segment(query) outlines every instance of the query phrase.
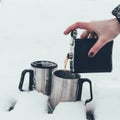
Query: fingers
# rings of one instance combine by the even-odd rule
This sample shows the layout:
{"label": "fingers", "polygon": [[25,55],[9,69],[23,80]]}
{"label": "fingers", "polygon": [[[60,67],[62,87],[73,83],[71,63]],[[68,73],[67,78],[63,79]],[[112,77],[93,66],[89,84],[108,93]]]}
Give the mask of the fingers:
{"label": "fingers", "polygon": [[96,32],[90,32],[88,38],[91,39],[93,38],[98,39],[98,36]]}
{"label": "fingers", "polygon": [[94,32],[85,31],[81,34],[80,38],[82,39],[85,38],[92,39],[93,38],[98,39],[98,35]]}
{"label": "fingers", "polygon": [[88,54],[89,57],[94,57],[97,53],[107,42],[107,40],[105,39],[99,38],[97,41],[90,50]]}
{"label": "fingers", "polygon": [[89,28],[89,23],[85,22],[76,22],[76,23],[68,27],[64,32],[65,35],[69,34],[72,30],[80,28],[81,29],[85,29],[89,31],[90,27]]}
{"label": "fingers", "polygon": [[89,32],[88,31],[84,31],[81,35],[80,38],[82,39],[83,38],[87,38],[89,36]]}

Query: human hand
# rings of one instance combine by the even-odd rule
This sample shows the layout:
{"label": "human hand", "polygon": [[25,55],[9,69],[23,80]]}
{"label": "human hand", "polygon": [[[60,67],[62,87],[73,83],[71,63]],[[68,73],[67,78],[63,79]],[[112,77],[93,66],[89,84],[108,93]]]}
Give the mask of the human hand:
{"label": "human hand", "polygon": [[72,30],[80,28],[81,29],[85,29],[85,31],[81,34],[80,38],[98,38],[97,42],[95,43],[88,53],[89,58],[90,57],[94,57],[99,50],[107,43],[111,41],[115,38],[120,34],[120,25],[117,20],[118,19],[110,19],[108,20],[97,21],[87,22],[77,22],[74,24],[68,27],[64,32],[65,35],[69,34]]}

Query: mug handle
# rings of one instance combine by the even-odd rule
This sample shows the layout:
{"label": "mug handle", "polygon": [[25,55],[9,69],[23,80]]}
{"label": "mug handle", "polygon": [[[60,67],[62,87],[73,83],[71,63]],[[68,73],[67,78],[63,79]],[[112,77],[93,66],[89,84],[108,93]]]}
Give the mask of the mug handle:
{"label": "mug handle", "polygon": [[24,80],[26,73],[29,73],[29,89],[30,91],[33,90],[33,79],[34,73],[33,75],[33,70],[29,69],[27,69],[23,70],[23,72],[21,74],[21,76],[18,88],[19,88],[20,91],[26,91],[22,89],[24,81]]}
{"label": "mug handle", "polygon": [[90,80],[86,78],[80,78],[79,81],[79,86],[78,84],[79,87],[78,92],[78,96],[77,100],[81,100],[81,97],[82,93],[81,95],[82,91],[82,87],[84,82],[88,82],[90,86],[90,99],[88,99],[85,101],[85,105],[89,102],[91,102],[93,98],[92,88],[92,84]]}

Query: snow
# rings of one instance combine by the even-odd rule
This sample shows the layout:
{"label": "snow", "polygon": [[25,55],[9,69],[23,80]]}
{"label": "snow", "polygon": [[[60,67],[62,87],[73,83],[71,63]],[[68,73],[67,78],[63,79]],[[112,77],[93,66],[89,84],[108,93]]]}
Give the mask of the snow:
{"label": "snow", "polygon": [[59,120],[63,119],[64,120],[64,119],[69,120],[74,120],[72,119],[81,120],[86,120],[86,114],[84,104],[85,103],[81,101],[79,102],[67,102],[61,103],[63,102],[59,103],[59,104],[55,109],[54,113],[53,114],[53,118]]}
{"label": "snow", "polygon": [[[120,68],[119,64],[120,52],[119,53],[120,35],[114,40],[113,57],[113,71],[110,73],[104,73],[80,74],[84,78],[88,78],[92,81],[93,87],[93,92],[94,98],[92,102],[84,106],[84,100],[89,97],[88,90],[86,85],[84,85],[83,93],[83,100],[76,102],[64,102],[57,105],[53,113],[48,115],[47,110],[48,96],[36,91],[28,92],[30,91],[22,92],[18,91],[18,85],[22,70],[31,68],[30,63],[37,60],[48,60],[56,62],[58,65],[58,69],[63,69],[63,62],[66,55],[69,50],[69,42],[70,36],[64,36],[63,31],[71,24],[77,21],[89,21],[96,20],[114,18],[111,14],[111,10],[119,4],[119,0],[58,0],[18,0],[1,0],[0,7],[0,59],[0,84],[0,119],[3,120],[29,120],[35,119],[38,120],[69,120],[77,119],[81,120],[85,120],[86,115],[85,111],[90,111],[94,113],[96,120],[120,120],[119,112],[120,114],[120,93],[119,95],[120,87],[120,83],[119,74]],[[26,76],[24,88],[27,89],[28,81],[28,76]],[[12,106],[14,109],[10,111],[9,110]],[[80,34],[83,30],[79,30]]]}

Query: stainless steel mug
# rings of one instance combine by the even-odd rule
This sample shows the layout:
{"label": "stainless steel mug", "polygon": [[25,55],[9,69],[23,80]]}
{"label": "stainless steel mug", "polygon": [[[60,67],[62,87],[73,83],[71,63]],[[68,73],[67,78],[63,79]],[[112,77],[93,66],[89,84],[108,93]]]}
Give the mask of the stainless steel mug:
{"label": "stainless steel mug", "polygon": [[81,100],[82,92],[82,87],[84,82],[88,82],[90,86],[90,99],[87,99],[85,102],[85,104],[89,102],[93,99],[92,88],[92,84],[90,80],[89,79],[81,78],[80,78],[79,74],[70,72],[69,70],[58,70],[53,72],[53,76],[51,88],[51,92],[49,100],[50,104],[50,106],[54,109],[59,102],[63,102],[76,101]]}
{"label": "stainless steel mug", "polygon": [[24,80],[26,73],[29,73],[29,90],[33,90],[35,88],[38,92],[42,92],[44,94],[49,95],[50,93],[51,88],[52,72],[57,68],[57,64],[53,62],[49,61],[36,61],[31,63],[32,69],[27,69],[23,70],[22,75],[21,73],[21,78],[19,84],[19,90],[21,91],[25,91],[22,89]]}

